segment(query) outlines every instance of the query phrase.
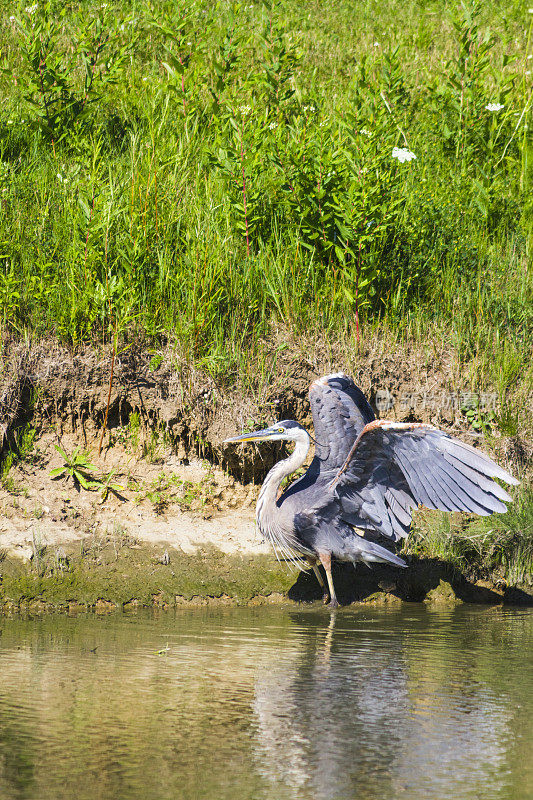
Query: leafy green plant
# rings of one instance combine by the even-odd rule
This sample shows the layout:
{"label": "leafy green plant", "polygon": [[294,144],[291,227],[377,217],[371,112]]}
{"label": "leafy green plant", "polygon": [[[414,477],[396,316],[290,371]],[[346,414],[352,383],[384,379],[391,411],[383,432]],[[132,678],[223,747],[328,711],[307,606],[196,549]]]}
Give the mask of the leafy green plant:
{"label": "leafy green plant", "polygon": [[262,137],[258,122],[253,116],[253,108],[248,105],[244,105],[234,112],[231,108],[219,117],[219,134],[210,155],[210,162],[219,172],[223,178],[228,196],[230,212],[236,229],[246,242],[246,253],[250,256],[250,250],[259,233],[264,222],[262,211],[262,193],[258,179],[260,173],[262,157]]}
{"label": "leafy green plant", "polygon": [[32,557],[32,564],[41,578],[45,574],[47,566],[46,556],[47,554],[47,547],[43,539],[42,533],[37,529],[32,530],[32,548],[33,552]]}
{"label": "leafy green plant", "polygon": [[158,514],[162,514],[168,508],[170,501],[170,497],[169,493],[175,482],[162,471],[150,484],[145,495],[152,505],[154,510]]}
{"label": "leafy green plant", "polygon": [[194,14],[192,8],[186,9],[173,6],[171,11],[166,13],[162,20],[160,17],[150,19],[150,26],[164,37],[165,59],[162,64],[168,75],[167,89],[178,98],[185,118],[190,111],[190,92],[186,84],[186,77],[191,65],[194,49],[194,42],[196,37],[194,27]]}
{"label": "leafy green plant", "polygon": [[211,73],[211,78],[208,89],[212,96],[213,100],[212,113],[217,114],[224,104],[226,92],[230,86],[232,78],[239,64],[242,54],[242,38],[236,31],[236,21],[231,8],[228,15],[227,25],[221,41],[214,50],[209,61],[209,65]]}
{"label": "leafy green plant", "polygon": [[115,482],[113,477],[117,474],[117,470],[114,469],[105,475],[101,476],[97,481],[100,494],[100,503],[104,503],[108,497],[110,493],[117,495],[120,491],[124,490],[124,486]]}
{"label": "leafy green plant", "polygon": [[50,470],[50,478],[57,479],[61,477],[71,477],[77,487],[78,485],[87,490],[94,490],[103,488],[102,483],[94,478],[93,472],[97,468],[89,460],[89,455],[78,446],[70,455],[57,444],[55,448],[64,460],[63,466]]}
{"label": "leafy green plant", "polygon": [[[168,340],[197,368],[224,379],[245,372],[255,382],[256,362],[274,330],[294,341],[307,331],[317,342],[332,335],[350,339],[352,326],[385,324],[392,336],[449,338],[460,363],[507,396],[527,372],[527,345],[533,330],[531,257],[530,16],[525,22],[523,10],[467,4],[434,14],[422,9],[394,27],[400,7],[396,1],[369,18],[364,6],[356,7],[347,26],[346,4],[332,4],[320,15],[310,14],[293,0],[226,6],[221,14],[213,7],[156,0],[151,6],[127,3],[118,10],[91,1],[81,10],[46,0],[36,8],[15,10],[0,31],[2,106],[0,124],[0,326],[10,336],[51,336],[73,345],[113,343],[116,361],[123,349],[142,341],[155,352]],[[410,148],[417,158],[405,164],[393,159],[393,148]]]}
{"label": "leafy green plant", "polygon": [[265,118],[281,119],[287,112],[287,105],[296,93],[292,84],[299,58],[299,54],[294,43],[289,40],[283,17],[283,4],[274,0],[262,0],[262,5],[265,11],[265,21],[259,37],[259,60],[261,71],[252,83],[254,90],[259,96],[265,108]]}
{"label": "leafy green plant", "polygon": [[20,287],[21,279],[17,276],[13,263],[9,263],[9,269],[6,262],[4,270],[0,270],[0,302],[4,324],[9,320],[15,320],[19,312],[21,297]]}
{"label": "leafy green plant", "polygon": [[451,12],[450,16],[455,34],[456,52],[446,63],[441,80],[435,89],[444,147],[460,165],[460,178],[463,192],[469,195],[474,208],[481,214],[490,230],[501,226],[502,216],[514,212],[505,201],[505,189],[512,160],[518,165],[520,158],[515,138],[512,100],[517,77],[509,70],[514,58],[505,52],[498,60],[492,56],[498,41],[490,29],[482,25],[483,6],[476,0],[465,0]]}
{"label": "leafy green plant", "polygon": [[476,431],[481,432],[486,434],[490,434],[496,421],[496,415],[493,410],[480,407],[480,397],[473,392],[471,396],[460,408],[470,426]]}
{"label": "leafy green plant", "polygon": [[530,582],[533,574],[533,491],[528,487],[517,494],[515,502],[504,515],[494,515],[494,518],[485,521],[485,527],[490,531],[493,542],[490,553],[493,564],[502,566],[507,579],[512,585],[526,581]]}
{"label": "leafy green plant", "polygon": [[12,476],[8,474],[10,468],[13,465],[8,456],[2,464],[2,467],[0,479],[0,484],[6,492],[14,497],[24,495],[24,490],[17,484]]}
{"label": "leafy green plant", "polygon": [[155,372],[159,367],[163,361],[163,355],[159,353],[154,353],[150,361],[149,367],[150,371]]}
{"label": "leafy green plant", "polygon": [[448,562],[458,569],[473,571],[479,575],[491,570],[500,569],[502,578],[512,585],[530,581],[533,570],[533,496],[530,488],[517,492],[513,502],[509,505],[507,513],[483,518],[466,515],[422,512],[416,515],[414,531],[405,545],[406,551],[422,558],[438,558]]}
{"label": "leafy green plant", "polygon": [[39,455],[34,450],[37,431],[29,422],[17,428],[14,433],[10,448],[0,460],[0,483],[5,490],[14,495],[23,494],[25,490],[18,487],[13,478],[9,473],[14,466],[20,462],[27,462],[38,461]]}
{"label": "leafy green plant", "polygon": [[514,437],[520,433],[520,421],[518,409],[506,405],[502,407],[501,411],[497,416],[495,421],[500,432],[504,435]]}
{"label": "leafy green plant", "polygon": [[[81,13],[68,15],[66,6],[58,9],[51,0],[26,7],[15,21],[20,35],[21,52],[28,68],[21,77],[25,84],[25,96],[30,108],[30,113],[37,126],[55,143],[74,133],[81,125],[86,125],[94,119],[94,107],[108,87],[116,82],[134,41],[121,44],[117,22],[105,10],[105,4],[100,7],[95,17]],[[65,35],[68,31],[73,38],[72,47],[66,46]],[[82,81],[77,80],[80,72],[83,76]]]}

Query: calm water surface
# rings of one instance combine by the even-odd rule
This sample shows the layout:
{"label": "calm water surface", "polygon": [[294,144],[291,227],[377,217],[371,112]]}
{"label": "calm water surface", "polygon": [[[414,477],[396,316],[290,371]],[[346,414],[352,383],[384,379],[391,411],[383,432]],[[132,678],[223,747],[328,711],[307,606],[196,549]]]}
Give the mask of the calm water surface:
{"label": "calm water surface", "polygon": [[0,619],[0,799],[151,800],[285,800],[369,800],[441,798],[519,800],[533,799],[533,609],[496,609],[465,607],[438,612],[413,603],[401,610],[345,609],[332,616],[326,609],[269,608],[189,611],[101,616]]}

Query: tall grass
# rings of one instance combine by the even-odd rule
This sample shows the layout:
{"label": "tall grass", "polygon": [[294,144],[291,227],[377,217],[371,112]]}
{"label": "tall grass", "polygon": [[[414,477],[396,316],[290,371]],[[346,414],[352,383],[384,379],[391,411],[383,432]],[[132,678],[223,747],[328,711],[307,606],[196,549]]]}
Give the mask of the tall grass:
{"label": "tall grass", "polygon": [[469,518],[464,515],[452,515],[440,513],[420,515],[416,520],[415,529],[406,546],[406,551],[421,557],[439,558],[446,561],[459,570],[475,571],[479,575],[485,573],[500,574],[511,586],[528,581],[530,585],[533,572],[533,491],[527,486],[518,495],[506,514],[482,518]]}
{"label": "tall grass", "polygon": [[[334,4],[285,2],[237,3],[86,3],[67,5],[51,1],[26,7],[4,4],[0,33],[3,57],[0,123],[0,325],[20,334],[53,334],[70,343],[111,341],[118,331],[127,339],[134,330],[153,338],[175,338],[195,361],[219,375],[232,368],[235,354],[251,348],[277,319],[296,331],[337,331],[382,318],[391,327],[424,337],[430,325],[452,337],[461,359],[476,375],[496,383],[502,395],[525,369],[533,324],[530,260],[533,231],[531,196],[531,62],[529,50],[532,16],[517,6],[433,3]],[[394,148],[409,149],[417,158],[403,163],[392,157]]]}

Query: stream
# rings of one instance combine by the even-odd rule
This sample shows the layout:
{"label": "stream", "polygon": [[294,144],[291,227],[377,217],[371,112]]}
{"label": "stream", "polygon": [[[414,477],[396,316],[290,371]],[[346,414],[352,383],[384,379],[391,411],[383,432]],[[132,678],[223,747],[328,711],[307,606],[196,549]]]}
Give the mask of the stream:
{"label": "stream", "polygon": [[354,606],[333,613],[318,606],[196,609],[103,614],[17,616],[0,618],[0,799],[5,800],[252,800],[420,800],[430,798],[525,800],[533,797],[533,608],[460,606],[441,610],[415,603],[389,608]]}

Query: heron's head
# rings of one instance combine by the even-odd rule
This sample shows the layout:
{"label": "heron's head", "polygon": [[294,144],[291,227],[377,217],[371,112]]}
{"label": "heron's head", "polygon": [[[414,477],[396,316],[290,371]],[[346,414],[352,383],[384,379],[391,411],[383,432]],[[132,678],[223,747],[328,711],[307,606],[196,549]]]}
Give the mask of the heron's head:
{"label": "heron's head", "polygon": [[304,441],[309,442],[309,435],[305,429],[297,422],[290,420],[285,420],[274,424],[268,428],[257,431],[247,433],[226,439],[223,443],[232,443],[253,442],[266,440],[271,441],[296,441],[294,442]]}

